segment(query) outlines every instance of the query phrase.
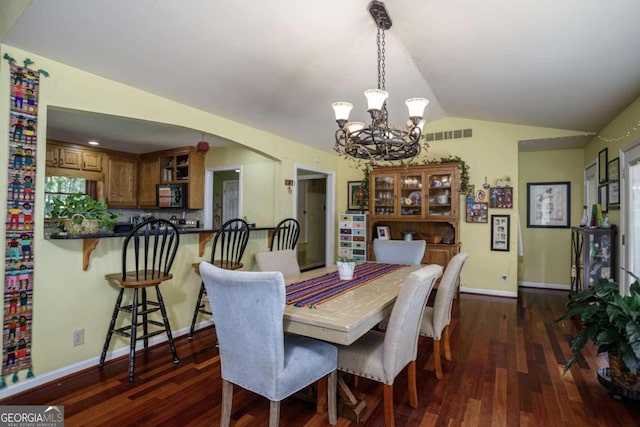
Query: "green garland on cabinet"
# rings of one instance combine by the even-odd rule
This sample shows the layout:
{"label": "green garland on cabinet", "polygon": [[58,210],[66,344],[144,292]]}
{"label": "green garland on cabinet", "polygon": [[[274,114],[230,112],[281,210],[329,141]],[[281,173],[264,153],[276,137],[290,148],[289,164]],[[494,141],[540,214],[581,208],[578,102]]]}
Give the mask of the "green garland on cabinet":
{"label": "green garland on cabinet", "polygon": [[[424,160],[421,164],[429,165],[453,163],[460,163],[460,177],[459,190],[460,194],[466,194],[469,187],[470,176],[469,172],[470,168],[468,164],[463,159],[458,156],[446,156],[439,159]],[[363,196],[359,203],[359,208],[363,210],[367,209],[369,197],[369,179],[371,170],[374,166],[374,162],[368,162],[362,169],[364,175],[362,180],[360,189],[361,189]],[[379,164],[375,164],[376,166],[380,166]]]}

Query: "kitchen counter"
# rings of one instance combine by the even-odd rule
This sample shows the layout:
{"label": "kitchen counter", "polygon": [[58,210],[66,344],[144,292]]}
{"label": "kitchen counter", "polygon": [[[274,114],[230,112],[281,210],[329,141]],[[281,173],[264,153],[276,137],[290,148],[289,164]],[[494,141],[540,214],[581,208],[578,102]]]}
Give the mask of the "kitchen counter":
{"label": "kitchen counter", "polygon": [[[83,270],[87,270],[90,263],[90,255],[97,246],[101,238],[107,238],[126,237],[129,233],[127,230],[126,232],[108,233],[78,234],[74,234],[63,232],[53,232],[44,234],[45,239],[60,240],[83,240]],[[182,228],[178,227],[178,231],[180,235],[193,234],[199,234],[199,256],[203,255],[205,246],[214,236],[218,229],[208,228]],[[275,227],[254,227],[250,229],[252,231],[269,230],[269,240],[271,239],[271,235]]]}

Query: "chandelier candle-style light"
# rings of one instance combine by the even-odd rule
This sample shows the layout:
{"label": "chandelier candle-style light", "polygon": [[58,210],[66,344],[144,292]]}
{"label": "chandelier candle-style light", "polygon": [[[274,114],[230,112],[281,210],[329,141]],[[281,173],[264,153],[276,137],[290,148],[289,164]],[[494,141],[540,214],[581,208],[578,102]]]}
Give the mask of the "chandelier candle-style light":
{"label": "chandelier candle-style light", "polygon": [[385,90],[385,30],[389,29],[392,24],[383,2],[373,0],[369,5],[369,11],[377,26],[377,57],[378,85],[377,89],[369,89],[364,92],[368,105],[368,111],[371,117],[371,122],[368,127],[362,122],[355,121],[349,122],[349,114],[354,105],[348,102],[336,102],[332,104],[339,129],[335,133],[335,144],[334,148],[338,153],[357,158],[372,160],[399,160],[411,158],[420,153],[421,148],[419,143],[424,123],[423,116],[424,110],[430,101],[424,98],[412,98],[405,101],[409,111],[409,119],[405,130],[395,128],[389,125],[386,101],[389,95]]}

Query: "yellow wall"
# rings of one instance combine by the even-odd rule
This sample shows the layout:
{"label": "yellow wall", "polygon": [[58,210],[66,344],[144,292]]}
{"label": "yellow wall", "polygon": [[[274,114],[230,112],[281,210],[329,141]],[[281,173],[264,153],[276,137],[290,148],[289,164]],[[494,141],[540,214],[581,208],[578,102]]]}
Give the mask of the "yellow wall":
{"label": "yellow wall", "polygon": [[274,226],[279,220],[275,211],[276,201],[275,196],[276,182],[275,178],[280,169],[280,162],[269,157],[240,146],[235,147],[214,148],[207,154],[205,168],[235,165],[242,165],[242,176],[241,180],[242,190],[242,216],[246,216],[249,222],[255,223],[259,226]]}
{"label": "yellow wall", "polygon": [[536,284],[559,285],[570,286],[571,260],[570,245],[571,233],[570,228],[527,228],[527,184],[541,182],[560,182],[569,181],[571,186],[570,201],[571,217],[570,225],[575,226],[579,225],[583,210],[583,186],[584,168],[583,149],[529,152],[519,153],[519,191],[520,197],[518,207],[521,214],[522,224],[523,256],[519,257],[518,281]]}

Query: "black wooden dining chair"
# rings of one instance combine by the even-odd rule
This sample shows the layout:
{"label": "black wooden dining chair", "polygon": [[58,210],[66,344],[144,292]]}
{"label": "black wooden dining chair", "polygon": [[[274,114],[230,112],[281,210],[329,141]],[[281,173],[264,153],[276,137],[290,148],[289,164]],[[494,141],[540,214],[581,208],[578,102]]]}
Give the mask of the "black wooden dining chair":
{"label": "black wooden dining chair", "polygon": [[[122,251],[122,271],[104,276],[107,281],[116,284],[120,288],[99,362],[99,367],[103,366],[113,333],[130,339],[129,363],[129,381],[133,381],[134,375],[136,345],[141,339],[144,343],[144,351],[148,349],[149,338],[166,332],[174,364],[179,362],[163,298],[159,286],[163,282],[173,278],[170,272],[179,244],[179,236],[177,228],[167,220],[159,219],[150,219],[135,226],[124,239]],[[120,312],[130,314],[130,323],[115,327]],[[131,290],[131,303],[122,304],[125,290]],[[155,288],[157,297],[155,301],[148,298],[147,288]],[[152,319],[150,315],[159,310],[163,321]],[[138,334],[142,327],[142,335]]]}
{"label": "black wooden dining chair", "polygon": [[270,247],[270,251],[278,250],[295,249],[300,233],[300,226],[298,221],[293,218],[286,218],[277,224],[272,236]]}
{"label": "black wooden dining chair", "polygon": [[[247,222],[242,219],[231,219],[223,224],[216,233],[212,246],[210,263],[220,268],[231,270],[237,270],[243,268],[242,257],[244,253],[248,242],[250,229]],[[201,285],[192,320],[188,337],[192,339],[197,319],[199,313],[212,315],[212,312],[207,309],[204,299],[206,292],[203,281]],[[199,262],[193,264],[193,267],[199,275]]]}

